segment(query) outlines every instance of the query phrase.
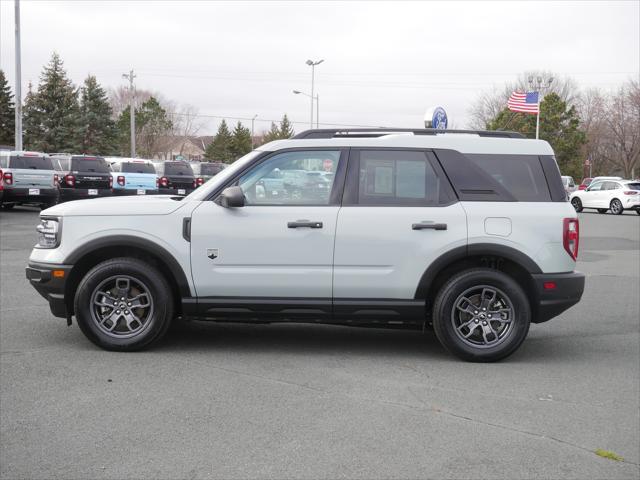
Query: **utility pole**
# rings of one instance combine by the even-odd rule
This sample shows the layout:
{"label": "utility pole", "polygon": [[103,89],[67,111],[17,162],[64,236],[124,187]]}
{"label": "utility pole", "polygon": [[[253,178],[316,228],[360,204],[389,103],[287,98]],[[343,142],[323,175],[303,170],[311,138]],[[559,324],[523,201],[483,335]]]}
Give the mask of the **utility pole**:
{"label": "utility pole", "polygon": [[22,109],[21,86],[21,48],[20,25],[20,7],[19,0],[15,0],[15,83],[15,133],[14,146],[15,150],[21,151],[23,149],[22,134]]}
{"label": "utility pole", "polygon": [[135,133],[135,94],[133,81],[135,77],[133,69],[127,74],[122,74],[123,78],[128,79],[130,84],[130,118],[131,140],[131,150],[130,154],[132,158],[136,158]]}
{"label": "utility pole", "polygon": [[324,60],[322,59],[318,61],[307,60],[306,63],[307,65],[311,66],[312,70],[311,89],[311,100],[310,123],[310,128],[313,129],[314,115],[313,113],[314,109],[314,105],[313,103],[315,98],[314,95],[314,84],[315,66],[321,64]]}
{"label": "utility pole", "polygon": [[251,124],[251,147],[253,151],[254,145],[254,127],[255,119],[256,119],[258,115],[256,114],[252,117]]}
{"label": "utility pole", "polygon": [[319,94],[316,94],[316,128],[319,129]]}

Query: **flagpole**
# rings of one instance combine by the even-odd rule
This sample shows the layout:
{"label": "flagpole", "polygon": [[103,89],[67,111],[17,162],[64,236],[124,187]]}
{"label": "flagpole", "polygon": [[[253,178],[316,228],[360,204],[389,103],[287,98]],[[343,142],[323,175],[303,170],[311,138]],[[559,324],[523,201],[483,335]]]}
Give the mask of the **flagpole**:
{"label": "flagpole", "polygon": [[540,115],[540,91],[538,91],[538,96],[537,101],[538,99],[537,106],[537,110],[536,129],[536,139],[539,139],[539,135]]}

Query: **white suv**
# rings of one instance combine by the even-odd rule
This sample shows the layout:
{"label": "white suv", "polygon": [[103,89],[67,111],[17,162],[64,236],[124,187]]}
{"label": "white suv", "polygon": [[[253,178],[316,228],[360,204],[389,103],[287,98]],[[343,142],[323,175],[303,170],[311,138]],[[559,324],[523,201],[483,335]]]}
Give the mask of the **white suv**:
{"label": "white suv", "polygon": [[243,322],[299,321],[349,325],[423,329],[432,327],[443,346],[466,361],[496,361],[514,352],[524,340],[531,324],[551,319],[579,301],[584,290],[584,275],[574,271],[578,247],[578,220],[565,192],[551,146],[543,141],[529,140],[508,132],[398,130],[309,130],[291,139],[271,142],[246,155],[185,198],[166,196],[100,199],[63,204],[42,212],[38,243],[31,255],[26,277],[48,301],[54,315],[70,320],[74,314],[82,331],[94,343],[108,350],[138,350],[160,339],[174,317]]}

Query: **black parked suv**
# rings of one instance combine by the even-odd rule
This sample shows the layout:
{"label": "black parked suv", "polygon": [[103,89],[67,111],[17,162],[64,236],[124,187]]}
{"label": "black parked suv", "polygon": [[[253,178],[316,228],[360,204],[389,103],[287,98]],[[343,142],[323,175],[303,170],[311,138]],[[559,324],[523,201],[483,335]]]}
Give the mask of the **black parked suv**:
{"label": "black parked suv", "polygon": [[65,201],[108,196],[112,196],[112,184],[113,180],[110,167],[103,157],[82,155],[66,155],[64,156],[53,156],[52,159],[58,163],[57,168],[61,173],[59,177],[60,195],[60,202]]}
{"label": "black parked suv", "polygon": [[196,180],[192,168],[188,163],[180,161],[163,161],[159,162],[153,162],[158,176],[158,193],[162,195],[178,195],[182,196],[191,193],[196,187]]}

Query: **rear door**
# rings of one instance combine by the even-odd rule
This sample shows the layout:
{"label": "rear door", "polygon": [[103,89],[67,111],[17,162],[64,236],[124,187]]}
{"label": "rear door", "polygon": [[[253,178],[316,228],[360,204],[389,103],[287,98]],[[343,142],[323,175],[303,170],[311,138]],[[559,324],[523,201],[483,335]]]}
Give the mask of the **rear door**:
{"label": "rear door", "polygon": [[103,157],[99,157],[80,156],[71,158],[71,173],[75,178],[75,188],[80,189],[110,189],[111,173],[110,167]]}
{"label": "rear door", "polygon": [[9,166],[13,175],[13,188],[46,189],[54,188],[54,177],[55,173],[51,160],[48,156],[40,155],[28,155],[12,156],[9,161]]}
{"label": "rear door", "polygon": [[184,162],[166,162],[164,166],[164,176],[168,178],[170,183],[170,187],[174,189],[184,189],[185,191],[194,189],[194,175],[190,165]]}
{"label": "rear door", "polygon": [[466,214],[455,196],[438,163],[432,153],[420,150],[388,149],[352,149],[343,204],[338,216],[333,277],[334,311],[337,317],[345,316],[366,321],[379,315],[393,322],[416,313],[424,314],[423,302],[413,300],[422,275],[431,262],[443,253],[454,248],[466,245],[467,237]]}
{"label": "rear door", "polygon": [[126,162],[122,164],[122,173],[125,179],[125,184],[124,188],[129,189],[135,189],[144,191],[156,188],[156,175],[155,170],[152,164],[142,161],[134,161],[132,162]]}

